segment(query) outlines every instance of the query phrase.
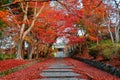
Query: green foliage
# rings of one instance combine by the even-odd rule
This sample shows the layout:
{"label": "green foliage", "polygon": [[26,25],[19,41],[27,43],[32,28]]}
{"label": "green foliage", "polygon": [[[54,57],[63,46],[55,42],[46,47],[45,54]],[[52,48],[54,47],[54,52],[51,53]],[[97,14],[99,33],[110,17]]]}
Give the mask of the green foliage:
{"label": "green foliage", "polygon": [[93,45],[93,46],[89,48],[89,54],[94,57],[95,60],[97,57],[100,53],[102,49],[100,45]]}
{"label": "green foliage", "polygon": [[[12,0],[0,0],[0,6],[3,5],[8,4],[12,2]],[[3,10],[7,9],[4,7],[0,7],[0,11]]]}
{"label": "green foliage", "polygon": [[11,54],[0,54],[0,60],[12,59],[16,58],[16,55],[14,54],[9,55]]}
{"label": "green foliage", "polygon": [[3,29],[7,26],[6,25],[1,19],[0,21],[0,37],[4,36],[3,35],[3,31],[4,33]]}
{"label": "green foliage", "polygon": [[15,57],[16,59],[16,54],[11,54],[10,58],[14,59]]}
{"label": "green foliage", "polygon": [[112,44],[112,41],[110,40],[102,40],[101,39],[100,44]]}
{"label": "green foliage", "polygon": [[7,26],[6,25],[1,19],[0,21],[0,28],[3,27]]}
{"label": "green foliage", "polygon": [[[116,45],[115,44],[111,44],[113,43],[109,40],[105,40],[101,41],[101,43],[97,45],[94,45],[89,48],[89,54],[95,58],[99,55],[101,55],[105,58],[103,59],[110,59],[108,60],[113,59],[111,58],[115,55]],[[120,47],[117,48],[119,48],[118,51],[120,48]]]}
{"label": "green foliage", "polygon": [[111,48],[107,48],[102,51],[102,56],[106,59],[110,59],[108,60],[112,59],[112,57],[114,54],[114,50]]}
{"label": "green foliage", "polygon": [[2,32],[0,30],[0,39],[2,36]]}
{"label": "green foliage", "polygon": [[51,57],[55,57],[56,55],[56,53],[54,51],[51,55]]}
{"label": "green foliage", "polygon": [[4,0],[3,4],[7,4],[10,3],[10,0]]}

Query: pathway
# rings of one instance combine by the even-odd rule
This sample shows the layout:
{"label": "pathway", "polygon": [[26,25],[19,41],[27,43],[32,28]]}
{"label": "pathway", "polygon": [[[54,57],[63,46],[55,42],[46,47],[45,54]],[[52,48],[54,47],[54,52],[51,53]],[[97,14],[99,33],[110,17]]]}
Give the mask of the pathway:
{"label": "pathway", "polygon": [[44,77],[41,79],[36,79],[39,80],[87,80],[85,79],[79,79],[76,77],[82,76],[80,74],[76,73],[71,69],[75,67],[71,65],[67,65],[65,64],[63,59],[57,59],[55,63],[49,66],[48,69],[42,71],[42,73],[40,75]]}
{"label": "pathway", "polygon": [[5,76],[1,78],[0,79],[1,80],[120,80],[120,78],[119,78],[108,73],[95,68],[82,62],[75,60],[71,58],[57,59],[52,58],[47,60],[46,60],[42,62],[40,62],[36,64],[15,72],[11,74]]}

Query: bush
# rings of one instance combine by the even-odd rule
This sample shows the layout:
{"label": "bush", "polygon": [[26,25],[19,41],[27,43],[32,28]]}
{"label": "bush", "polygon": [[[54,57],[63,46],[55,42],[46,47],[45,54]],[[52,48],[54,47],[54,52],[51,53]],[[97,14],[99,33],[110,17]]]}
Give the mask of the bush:
{"label": "bush", "polygon": [[[103,59],[108,59],[108,60],[112,59],[112,55],[113,57],[115,53],[115,45],[110,42],[111,41],[105,40],[107,41],[103,41],[98,45],[91,46],[89,49],[89,54],[94,57],[95,60],[97,57],[97,56],[101,55],[105,58]],[[120,47],[119,46],[119,48],[120,48]],[[118,48],[118,50],[119,50],[119,49]]]}
{"label": "bush", "polygon": [[0,60],[12,59],[16,58],[16,55],[14,54],[9,55],[11,54],[0,54]]}
{"label": "bush", "polygon": [[9,58],[13,59],[16,58],[16,54],[11,54],[11,57]]}
{"label": "bush", "polygon": [[50,57],[55,57],[56,56],[56,52],[52,52],[54,53],[51,53]]}
{"label": "bush", "polygon": [[0,54],[0,60],[3,60],[3,54]]}
{"label": "bush", "polygon": [[102,55],[104,58],[109,60],[112,59],[113,54],[114,54],[112,49],[111,48],[107,48],[102,51]]}
{"label": "bush", "polygon": [[99,54],[100,54],[102,49],[101,45],[95,45],[89,48],[89,55],[93,56],[95,60]]}

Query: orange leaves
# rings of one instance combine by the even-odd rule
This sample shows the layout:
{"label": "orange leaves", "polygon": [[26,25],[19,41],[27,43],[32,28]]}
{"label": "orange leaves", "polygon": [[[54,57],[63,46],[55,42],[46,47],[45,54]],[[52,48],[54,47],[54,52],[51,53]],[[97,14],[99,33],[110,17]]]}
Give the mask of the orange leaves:
{"label": "orange leaves", "polygon": [[7,23],[8,18],[8,14],[9,14],[7,10],[3,10],[5,11],[0,11],[0,20],[1,20],[6,23]]}
{"label": "orange leaves", "polygon": [[37,2],[37,6],[36,6],[36,2],[29,2],[30,6],[31,7],[41,7],[43,5],[42,2]]}
{"label": "orange leaves", "polygon": [[15,3],[20,2],[20,0],[14,0],[13,4],[17,4]]}
{"label": "orange leaves", "polygon": [[4,12],[2,11],[0,11],[0,17],[3,18],[4,16]]}
{"label": "orange leaves", "polygon": [[48,42],[47,43],[55,41],[56,38],[60,36],[73,35],[78,32],[77,31],[75,28],[74,26],[73,28],[74,23],[76,23],[79,19],[83,17],[83,11],[80,11],[82,10],[76,8],[75,6],[80,5],[76,3],[80,3],[76,0],[68,0],[64,2],[70,4],[70,6],[74,6],[74,9],[73,9],[69,7],[71,11],[70,13],[65,10],[66,9],[55,9],[49,6],[46,6],[42,12],[39,16],[39,19],[37,23],[36,21],[35,27],[35,31],[34,31],[36,36],[41,40],[44,42]]}
{"label": "orange leaves", "polygon": [[70,44],[82,43],[86,41],[85,37],[80,37],[74,36],[70,36],[69,39],[70,40],[69,43]]}
{"label": "orange leaves", "polygon": [[106,10],[105,6],[103,2],[100,1],[102,0],[91,1],[93,0],[82,0],[83,4],[83,8],[85,9],[85,14],[92,16],[94,16],[95,18],[95,16],[99,18],[101,18],[106,14],[105,10]]}
{"label": "orange leaves", "polygon": [[[46,2],[43,2],[37,1],[37,3],[35,2],[29,2],[30,7],[35,8],[40,8],[42,6],[44,6],[42,5]],[[49,4],[49,2],[44,5],[46,6],[50,5]]]}
{"label": "orange leaves", "polygon": [[56,32],[52,27],[53,26],[46,25],[42,25],[44,26],[38,26],[34,27],[33,34],[45,44],[48,44],[54,42],[56,37],[57,37],[57,33]]}
{"label": "orange leaves", "polygon": [[86,30],[88,35],[89,35],[89,39],[92,41],[96,41],[99,40],[98,37],[99,33],[97,32],[101,31],[101,27],[100,26],[103,22],[103,18],[105,17],[106,13],[106,8],[104,4],[101,0],[82,0],[83,4],[82,12],[83,11],[84,12],[84,16],[82,20],[84,26]]}
{"label": "orange leaves", "polygon": [[76,10],[74,11],[81,20],[84,16],[84,12],[83,9],[79,9],[81,10]]}
{"label": "orange leaves", "polygon": [[8,11],[4,10],[5,11],[0,11],[0,17],[1,19],[5,19],[8,14]]}
{"label": "orange leaves", "polygon": [[88,29],[88,37],[90,41],[95,41],[95,42],[100,40],[100,38],[98,36],[99,32],[98,34],[98,29],[100,32],[100,25],[99,27],[97,26],[94,27],[94,26],[90,27]]}
{"label": "orange leaves", "polygon": [[55,33],[53,29],[49,28],[48,30],[47,28],[47,33],[50,34],[54,34]]}
{"label": "orange leaves", "polygon": [[100,38],[90,35],[89,34],[89,39],[92,41],[98,41],[99,39]]}

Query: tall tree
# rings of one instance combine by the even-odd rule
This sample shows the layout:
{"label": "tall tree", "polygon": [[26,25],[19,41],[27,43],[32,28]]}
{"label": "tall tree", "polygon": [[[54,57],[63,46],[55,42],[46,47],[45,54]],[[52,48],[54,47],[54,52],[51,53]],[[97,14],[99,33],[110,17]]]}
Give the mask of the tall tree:
{"label": "tall tree", "polygon": [[106,11],[105,13],[106,10],[104,2],[100,0],[92,1],[94,0],[82,0],[83,4],[83,9],[82,7],[84,14],[84,18],[81,20],[83,25],[84,25],[85,31],[86,29],[87,34],[91,40],[93,40],[97,41],[98,44],[99,38],[100,35],[99,35],[101,32],[101,27],[103,23],[103,19],[106,15]]}

